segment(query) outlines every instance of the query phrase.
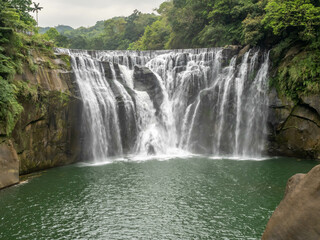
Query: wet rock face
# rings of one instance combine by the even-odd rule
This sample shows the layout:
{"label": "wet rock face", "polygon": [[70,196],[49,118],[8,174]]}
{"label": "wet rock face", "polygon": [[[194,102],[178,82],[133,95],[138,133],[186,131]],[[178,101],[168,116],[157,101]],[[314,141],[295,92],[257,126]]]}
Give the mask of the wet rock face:
{"label": "wet rock face", "polygon": [[117,103],[117,109],[119,120],[121,139],[124,154],[125,153],[130,153],[130,150],[134,147],[135,141],[137,137],[137,121],[136,117],[134,113],[133,105],[128,106],[127,101],[122,94],[117,86],[115,81],[120,82],[125,88],[135,105],[135,93],[130,89],[125,81],[122,76],[120,71],[119,64],[115,63],[112,63],[114,68],[114,74],[112,71],[112,67],[110,66],[111,62],[102,62],[102,66],[103,66],[106,79],[108,82],[116,99]]}
{"label": "wet rock face", "polygon": [[296,240],[308,239],[309,240],[315,240],[320,239],[320,220],[319,216],[320,210],[320,195],[319,191],[320,187],[320,164],[311,170],[308,174],[296,174],[288,180],[286,192],[285,196],[271,217],[268,223],[265,231],[262,237],[263,240],[285,239]]}
{"label": "wet rock face", "polygon": [[319,116],[320,114],[320,96],[316,95],[311,95],[309,96],[304,96],[302,97],[302,101],[311,108],[312,108],[316,111]]}
{"label": "wet rock face", "polygon": [[19,158],[20,162],[20,174],[24,174],[40,170],[72,163],[79,159],[80,149],[80,137],[81,101],[72,97],[66,101],[61,100],[58,92],[50,92],[45,98],[42,103],[35,107],[33,103],[27,102],[23,102],[24,111],[14,130],[12,135]]}
{"label": "wet rock face", "polygon": [[139,91],[146,91],[148,94],[156,110],[156,115],[158,115],[160,111],[160,107],[163,102],[164,98],[163,92],[156,75],[148,68],[146,67],[135,66],[134,69],[134,89],[138,90]]}
{"label": "wet rock face", "polygon": [[19,160],[16,152],[11,142],[12,141],[5,141],[1,143],[0,144],[0,189],[17,183],[19,182]]}
{"label": "wet rock face", "polygon": [[215,116],[214,111],[209,111],[216,108],[217,95],[218,89],[217,89],[203,91],[200,96],[200,102],[198,108],[198,113],[194,121],[196,128],[194,128],[191,134],[189,145],[193,151],[205,154],[210,154],[212,150],[211,151],[212,146],[213,136],[212,132],[213,132],[212,124],[215,120]]}
{"label": "wet rock face", "polygon": [[280,155],[296,157],[310,158],[315,159],[320,158],[320,114],[319,116],[317,101],[320,101],[320,96],[313,96],[305,97],[298,103],[294,103],[284,98],[279,98],[274,90],[272,90],[269,97],[271,101],[269,112],[269,118],[268,122],[269,128],[269,140],[268,153],[272,155]]}
{"label": "wet rock face", "polygon": [[80,137],[81,131],[81,116],[82,102],[78,97],[78,88],[74,81],[73,73],[61,67],[57,69],[49,69],[40,65],[38,74],[31,74],[26,68],[23,74],[15,76],[15,81],[28,81],[29,86],[37,86],[38,91],[36,99],[24,98],[18,100],[24,108],[19,121],[17,123],[11,137],[20,162],[20,174],[24,174],[40,170],[72,163],[80,159],[81,149],[81,141]]}

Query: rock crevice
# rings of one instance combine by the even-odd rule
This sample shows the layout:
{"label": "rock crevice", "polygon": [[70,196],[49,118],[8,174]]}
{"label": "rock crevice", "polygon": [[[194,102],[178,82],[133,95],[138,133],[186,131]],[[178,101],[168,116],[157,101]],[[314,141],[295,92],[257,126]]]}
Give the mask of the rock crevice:
{"label": "rock crevice", "polygon": [[302,97],[301,100],[296,103],[293,102],[284,97],[279,97],[275,89],[270,91],[269,98],[270,99],[268,124],[269,128],[268,150],[268,154],[273,155],[308,158],[313,159],[320,159],[320,115],[316,105],[320,98],[320,96],[314,95],[307,97]]}

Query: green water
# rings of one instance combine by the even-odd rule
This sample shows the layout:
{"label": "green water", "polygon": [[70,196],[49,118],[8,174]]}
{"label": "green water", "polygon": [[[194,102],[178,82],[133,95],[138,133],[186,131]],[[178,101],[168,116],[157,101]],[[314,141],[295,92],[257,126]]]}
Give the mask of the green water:
{"label": "green water", "polygon": [[49,170],[23,184],[0,191],[0,239],[259,239],[271,214],[282,198],[287,179],[294,174],[300,172],[304,173],[310,170],[317,162],[299,161],[292,159],[276,159],[264,161],[247,161],[217,160],[202,158],[192,158],[188,159],[174,159],[166,161],[126,162],[120,162],[99,166],[91,166],[75,165]]}

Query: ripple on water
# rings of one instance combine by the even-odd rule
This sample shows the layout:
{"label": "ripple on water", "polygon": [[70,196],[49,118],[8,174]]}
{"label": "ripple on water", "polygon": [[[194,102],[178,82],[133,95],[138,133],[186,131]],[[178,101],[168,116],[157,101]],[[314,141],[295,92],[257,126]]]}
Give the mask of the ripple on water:
{"label": "ripple on water", "polygon": [[0,239],[188,239],[259,239],[271,213],[282,198],[286,182],[289,177],[297,172],[307,172],[316,164],[292,159],[272,159],[268,161],[241,161],[227,160],[217,161],[209,157],[189,156],[186,160],[181,157],[164,161],[157,161],[153,158],[146,161],[121,160],[102,165],[79,164],[50,170],[38,177],[29,179],[28,183],[0,191]]}

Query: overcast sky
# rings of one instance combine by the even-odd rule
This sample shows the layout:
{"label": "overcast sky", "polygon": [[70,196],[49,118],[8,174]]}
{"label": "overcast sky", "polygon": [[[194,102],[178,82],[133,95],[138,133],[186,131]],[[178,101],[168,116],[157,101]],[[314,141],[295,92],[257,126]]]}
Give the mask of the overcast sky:
{"label": "overcast sky", "polygon": [[39,26],[44,27],[52,27],[60,24],[64,25],[68,25],[74,28],[82,26],[86,27],[94,25],[98,20],[105,20],[117,16],[129,16],[135,8],[144,13],[149,13],[153,12],[153,9],[158,7],[164,0],[34,0],[34,2],[39,3],[43,8],[39,13]]}

